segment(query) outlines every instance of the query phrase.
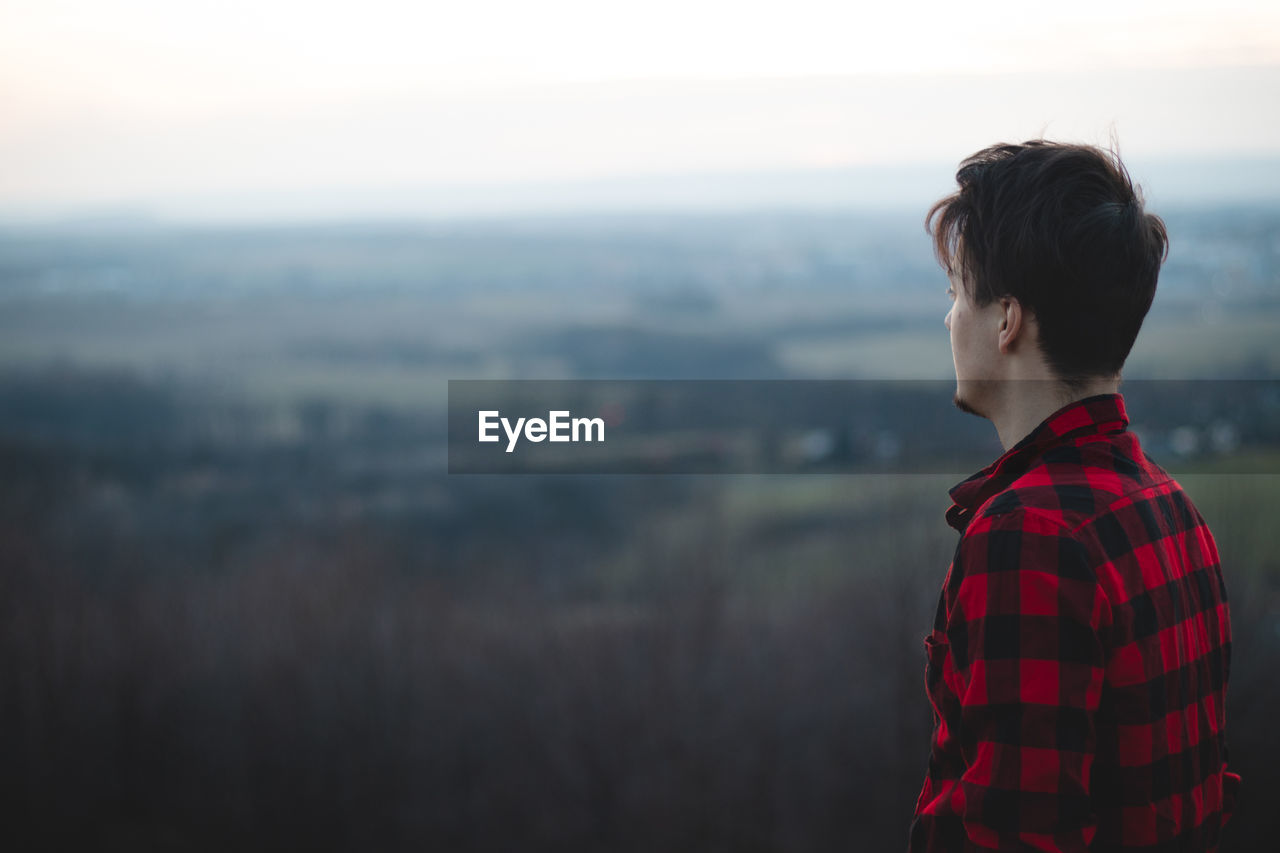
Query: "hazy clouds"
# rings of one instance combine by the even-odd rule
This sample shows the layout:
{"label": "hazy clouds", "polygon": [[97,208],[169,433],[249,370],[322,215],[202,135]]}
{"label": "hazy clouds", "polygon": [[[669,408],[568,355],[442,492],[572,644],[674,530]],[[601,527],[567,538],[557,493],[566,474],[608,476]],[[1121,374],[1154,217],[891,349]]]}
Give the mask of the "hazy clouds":
{"label": "hazy clouds", "polygon": [[[0,211],[11,215],[123,206],[171,215],[315,215],[330,211],[418,213],[561,204],[575,194],[627,203],[608,189],[666,179],[678,196],[682,175],[820,171],[878,164],[920,164],[932,175],[983,144],[1038,135],[1103,143],[1113,127],[1128,158],[1280,155],[1280,121],[1272,105],[1280,88],[1280,12],[1258,3],[1229,3],[1210,14],[1190,3],[1083,4],[1064,14],[1001,1],[970,7],[913,3],[857,14],[842,4],[802,3],[786,12],[725,4],[623,6],[557,2],[531,10],[514,3],[473,3],[466,9],[381,2],[364,5],[116,2],[8,5],[0,15]],[[778,197],[776,187],[758,200],[841,199],[843,191],[788,189]]]}

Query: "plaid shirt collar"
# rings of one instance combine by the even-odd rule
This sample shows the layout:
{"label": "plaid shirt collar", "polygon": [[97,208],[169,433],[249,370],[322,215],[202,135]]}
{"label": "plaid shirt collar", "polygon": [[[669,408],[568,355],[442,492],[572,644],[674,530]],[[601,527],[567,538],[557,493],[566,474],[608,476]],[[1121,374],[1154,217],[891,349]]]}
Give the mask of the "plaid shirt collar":
{"label": "plaid shirt collar", "polygon": [[1124,432],[1129,422],[1121,394],[1116,393],[1093,396],[1073,402],[1054,412],[1030,433],[990,465],[948,490],[954,504],[945,513],[949,525],[961,532],[966,528],[975,511],[990,498],[1007,488],[1015,479],[1025,473],[1049,447],[1086,436]]}

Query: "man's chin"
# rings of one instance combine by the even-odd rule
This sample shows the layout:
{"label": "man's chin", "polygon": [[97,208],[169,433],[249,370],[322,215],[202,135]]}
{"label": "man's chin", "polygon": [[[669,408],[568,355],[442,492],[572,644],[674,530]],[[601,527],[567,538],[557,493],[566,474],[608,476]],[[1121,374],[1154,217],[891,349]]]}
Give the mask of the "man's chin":
{"label": "man's chin", "polygon": [[953,398],[953,403],[957,409],[963,412],[983,418],[987,416],[962,396],[961,392],[958,389]]}

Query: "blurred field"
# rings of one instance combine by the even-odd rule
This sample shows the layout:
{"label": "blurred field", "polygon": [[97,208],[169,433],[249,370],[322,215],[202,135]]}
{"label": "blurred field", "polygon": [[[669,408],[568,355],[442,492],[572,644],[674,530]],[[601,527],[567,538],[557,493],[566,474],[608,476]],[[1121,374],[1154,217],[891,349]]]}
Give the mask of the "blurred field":
{"label": "blurred field", "polygon": [[[463,378],[674,378],[951,377],[943,284],[917,219],[831,213],[514,222],[261,231],[26,231],[0,235],[0,815],[17,849],[320,849],[809,851],[900,848],[925,769],[930,721],[921,650],[956,538],[943,519],[953,475],[651,476],[447,476],[443,468],[445,380]],[[1179,477],[1218,537],[1236,630],[1229,711],[1232,763],[1245,776],[1244,801],[1223,851],[1264,849],[1280,831],[1280,746],[1272,734],[1280,651],[1280,566],[1272,520],[1280,506],[1280,475],[1219,473],[1227,466],[1277,470],[1277,454],[1258,444],[1221,456],[1179,458]],[[1278,378],[1280,211],[1267,209],[1170,215],[1175,255],[1126,376]]]}

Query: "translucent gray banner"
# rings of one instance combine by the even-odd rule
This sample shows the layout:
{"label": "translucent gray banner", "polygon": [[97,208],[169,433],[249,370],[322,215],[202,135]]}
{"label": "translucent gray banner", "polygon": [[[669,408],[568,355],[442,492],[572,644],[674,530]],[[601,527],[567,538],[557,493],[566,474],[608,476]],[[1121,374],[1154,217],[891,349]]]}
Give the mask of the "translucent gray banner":
{"label": "translucent gray banner", "polygon": [[[1003,453],[992,422],[957,410],[954,381],[804,380],[450,380],[448,384],[448,469],[451,474],[658,474],[941,473],[965,476],[987,465]],[[1131,425],[1148,456],[1172,473],[1280,473],[1280,380],[1132,380],[1120,389]]]}

